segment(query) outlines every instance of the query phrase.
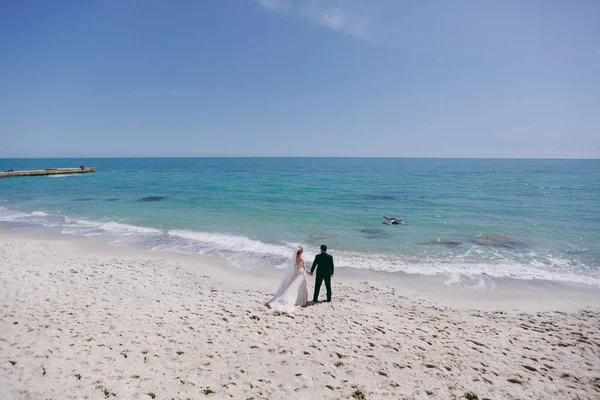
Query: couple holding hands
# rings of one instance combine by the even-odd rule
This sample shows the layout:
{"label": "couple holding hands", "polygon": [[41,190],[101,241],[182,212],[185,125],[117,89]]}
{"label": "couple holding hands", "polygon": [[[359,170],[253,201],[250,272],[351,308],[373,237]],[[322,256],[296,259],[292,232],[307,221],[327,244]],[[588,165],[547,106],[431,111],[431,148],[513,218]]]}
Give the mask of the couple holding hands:
{"label": "couple holding hands", "polygon": [[285,312],[291,312],[294,308],[304,306],[308,304],[308,285],[306,275],[313,276],[316,268],[315,290],[314,288],[313,302],[317,303],[320,290],[322,284],[324,281],[327,292],[327,302],[331,302],[331,278],[334,273],[334,266],[333,257],[327,253],[327,245],[320,245],[321,253],[316,255],[310,271],[306,270],[302,255],[304,250],[301,246],[294,253],[289,262],[286,273],[276,293],[273,298],[269,303],[270,308],[276,311]]}

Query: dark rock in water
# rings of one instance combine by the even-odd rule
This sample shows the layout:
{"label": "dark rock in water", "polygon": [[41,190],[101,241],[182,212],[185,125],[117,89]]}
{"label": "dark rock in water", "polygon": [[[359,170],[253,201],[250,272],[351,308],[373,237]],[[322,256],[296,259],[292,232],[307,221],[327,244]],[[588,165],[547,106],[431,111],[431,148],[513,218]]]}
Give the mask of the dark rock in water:
{"label": "dark rock in water", "polygon": [[119,201],[121,199],[117,198],[108,198],[110,199],[106,199],[103,201],[111,202],[115,201]]}
{"label": "dark rock in water", "polygon": [[419,243],[417,244],[424,245],[459,245],[463,243],[461,241],[444,238],[439,238],[437,239]]}
{"label": "dark rock in water", "polygon": [[160,201],[166,198],[167,197],[161,196],[150,196],[148,197],[144,197],[139,199],[140,202],[155,202]]}
{"label": "dark rock in water", "polygon": [[365,238],[369,239],[373,239],[389,237],[389,233],[387,231],[380,229],[366,228],[364,229],[360,229],[360,232],[363,233]]}
{"label": "dark rock in water", "polygon": [[490,246],[497,247],[508,248],[512,249],[524,246],[523,242],[511,237],[500,235],[493,234],[491,235],[479,235],[474,238],[473,241],[478,244],[482,246]]}
{"label": "dark rock in water", "polygon": [[328,239],[328,237],[324,235],[318,234],[313,234],[312,236],[311,234],[311,239],[317,240],[321,240]]}
{"label": "dark rock in water", "polygon": [[78,202],[87,201],[92,201],[95,199],[91,198],[77,198],[73,200],[76,201],[80,201]]}

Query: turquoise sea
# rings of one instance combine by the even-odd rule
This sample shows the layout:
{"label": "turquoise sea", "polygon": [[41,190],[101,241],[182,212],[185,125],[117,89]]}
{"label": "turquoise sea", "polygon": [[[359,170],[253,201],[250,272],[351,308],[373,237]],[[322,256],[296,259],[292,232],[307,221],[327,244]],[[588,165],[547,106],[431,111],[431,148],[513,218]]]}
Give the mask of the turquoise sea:
{"label": "turquoise sea", "polygon": [[[98,167],[98,173],[66,176],[12,178],[0,179],[0,224],[32,226],[71,235],[97,237],[113,244],[190,253],[221,255],[241,268],[279,268],[297,245],[306,246],[308,254],[315,253],[321,243],[327,244],[336,260],[336,266],[430,275],[445,275],[448,284],[473,277],[506,277],[529,280],[535,279],[600,285],[600,160],[470,159],[274,158],[121,158],[115,159],[0,159],[0,170],[90,166]],[[408,226],[382,225],[384,215],[404,219]]]}

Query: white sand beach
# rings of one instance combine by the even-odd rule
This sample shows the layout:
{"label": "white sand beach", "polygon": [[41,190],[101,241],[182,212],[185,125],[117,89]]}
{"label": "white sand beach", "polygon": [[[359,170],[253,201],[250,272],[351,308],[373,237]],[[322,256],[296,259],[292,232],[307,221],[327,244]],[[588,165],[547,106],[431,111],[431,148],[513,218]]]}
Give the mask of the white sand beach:
{"label": "white sand beach", "polygon": [[478,308],[426,298],[382,279],[351,276],[340,271],[333,280],[333,302],[306,307],[290,315],[274,315],[264,306],[278,285],[278,275],[261,276],[233,268],[219,258],[181,255],[109,246],[94,240],[24,234],[0,230],[0,385],[3,399],[386,399],[600,399],[600,311],[593,297],[557,298],[547,293],[537,296],[517,296],[528,311],[514,310],[515,302],[509,298]]}

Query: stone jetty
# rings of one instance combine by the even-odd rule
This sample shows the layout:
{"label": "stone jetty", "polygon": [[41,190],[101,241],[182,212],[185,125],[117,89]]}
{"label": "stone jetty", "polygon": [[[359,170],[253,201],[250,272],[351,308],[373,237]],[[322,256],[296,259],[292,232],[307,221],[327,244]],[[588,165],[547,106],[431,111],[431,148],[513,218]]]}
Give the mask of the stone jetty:
{"label": "stone jetty", "polygon": [[12,177],[29,176],[58,175],[61,174],[70,174],[85,173],[96,172],[96,168],[94,167],[89,168],[85,167],[81,167],[77,168],[54,168],[39,170],[20,171],[16,171],[0,172],[0,178]]}

